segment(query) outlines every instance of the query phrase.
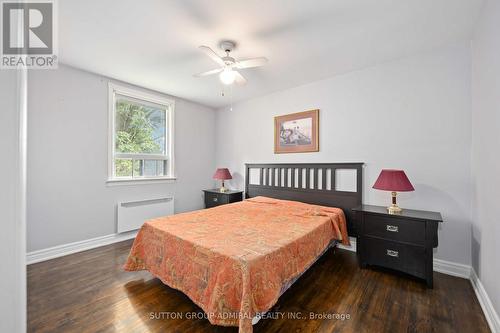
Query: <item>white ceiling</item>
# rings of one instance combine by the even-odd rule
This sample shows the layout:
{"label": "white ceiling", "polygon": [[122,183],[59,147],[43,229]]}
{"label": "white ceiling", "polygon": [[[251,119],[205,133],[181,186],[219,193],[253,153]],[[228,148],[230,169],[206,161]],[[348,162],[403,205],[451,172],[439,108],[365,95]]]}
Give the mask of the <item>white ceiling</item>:
{"label": "white ceiling", "polygon": [[239,44],[233,55],[238,58],[265,56],[271,61],[263,68],[241,70],[249,82],[246,86],[233,88],[233,102],[314,81],[397,58],[444,44],[469,38],[483,0],[244,0],[84,0],[63,0],[59,3],[59,60],[66,64],[214,107],[221,107],[230,103],[229,93],[221,97],[222,86],[217,77],[193,78],[192,74],[217,67],[196,47],[207,44],[215,50],[220,39],[231,39]]}

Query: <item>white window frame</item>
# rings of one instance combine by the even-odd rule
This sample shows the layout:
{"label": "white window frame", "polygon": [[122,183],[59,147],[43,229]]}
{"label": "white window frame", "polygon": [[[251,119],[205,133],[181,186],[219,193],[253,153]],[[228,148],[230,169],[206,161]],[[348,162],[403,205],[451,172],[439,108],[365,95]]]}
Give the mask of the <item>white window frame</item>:
{"label": "white window frame", "polygon": [[[126,185],[175,181],[174,154],[174,130],[175,124],[174,119],[175,105],[175,101],[156,94],[148,93],[141,90],[132,88],[109,82],[108,87],[108,98],[109,102],[108,109],[109,113],[108,128],[108,175],[107,184],[121,184]],[[115,127],[116,95],[119,95],[142,101],[161,105],[166,107],[166,131],[167,135],[166,140],[166,155],[160,154],[156,155],[148,154],[119,154],[115,153]],[[115,157],[121,157],[125,158],[132,157],[139,159],[143,158],[152,159],[163,159],[167,160],[169,174],[163,176],[130,178],[128,177],[115,177]]]}

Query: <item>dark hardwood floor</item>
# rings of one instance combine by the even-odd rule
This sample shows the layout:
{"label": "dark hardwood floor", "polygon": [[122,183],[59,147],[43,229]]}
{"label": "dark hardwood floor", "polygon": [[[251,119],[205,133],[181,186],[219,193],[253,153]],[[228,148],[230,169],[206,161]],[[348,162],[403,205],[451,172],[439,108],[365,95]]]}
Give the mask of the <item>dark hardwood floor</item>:
{"label": "dark hardwood floor", "polygon": [[[331,249],[285,293],[269,315],[275,317],[261,320],[254,328],[255,332],[490,332],[469,280],[434,273],[434,290],[426,289],[425,284],[411,278],[378,270],[358,268],[356,254],[343,250]],[[132,241],[127,241],[28,266],[28,332],[237,332],[237,328],[212,326],[206,319],[186,319],[203,314],[202,310],[195,305],[182,293],[166,286],[146,272],[124,272],[122,268]],[[332,314],[349,315],[349,319],[321,318],[316,316],[327,317]]]}

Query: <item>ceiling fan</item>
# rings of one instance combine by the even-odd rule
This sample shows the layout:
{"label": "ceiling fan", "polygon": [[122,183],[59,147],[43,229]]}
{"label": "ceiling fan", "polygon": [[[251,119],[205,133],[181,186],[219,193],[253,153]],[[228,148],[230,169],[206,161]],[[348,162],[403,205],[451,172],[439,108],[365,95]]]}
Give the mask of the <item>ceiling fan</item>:
{"label": "ceiling fan", "polygon": [[230,56],[230,52],[234,50],[235,46],[235,43],[230,41],[222,41],[219,46],[226,54],[227,56],[221,57],[208,46],[200,46],[199,49],[201,50],[220,66],[220,68],[215,69],[192,75],[195,77],[201,77],[218,74],[222,83],[228,85],[235,83],[239,85],[243,85],[247,83],[247,81],[236,69],[242,69],[258,67],[262,66],[268,62],[268,59],[264,57],[260,57],[242,60],[238,61]]}

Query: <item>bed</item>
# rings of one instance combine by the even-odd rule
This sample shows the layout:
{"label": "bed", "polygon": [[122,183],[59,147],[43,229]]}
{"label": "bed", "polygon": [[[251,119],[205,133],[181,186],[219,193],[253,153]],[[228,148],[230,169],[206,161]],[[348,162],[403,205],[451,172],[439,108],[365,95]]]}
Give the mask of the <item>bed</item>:
{"label": "bed", "polygon": [[[361,204],[362,163],[336,163],[332,164],[246,164],[245,201],[151,220],[142,226],[135,240],[124,268],[130,271],[146,269],[168,286],[182,291],[195,303],[204,310],[207,318],[213,325],[238,326],[240,332],[252,332],[252,320],[272,308],[282,294],[330,247],[338,242],[349,245],[349,235],[356,235],[351,209]],[[336,186],[337,170],[355,170],[355,191],[339,191]]]}

